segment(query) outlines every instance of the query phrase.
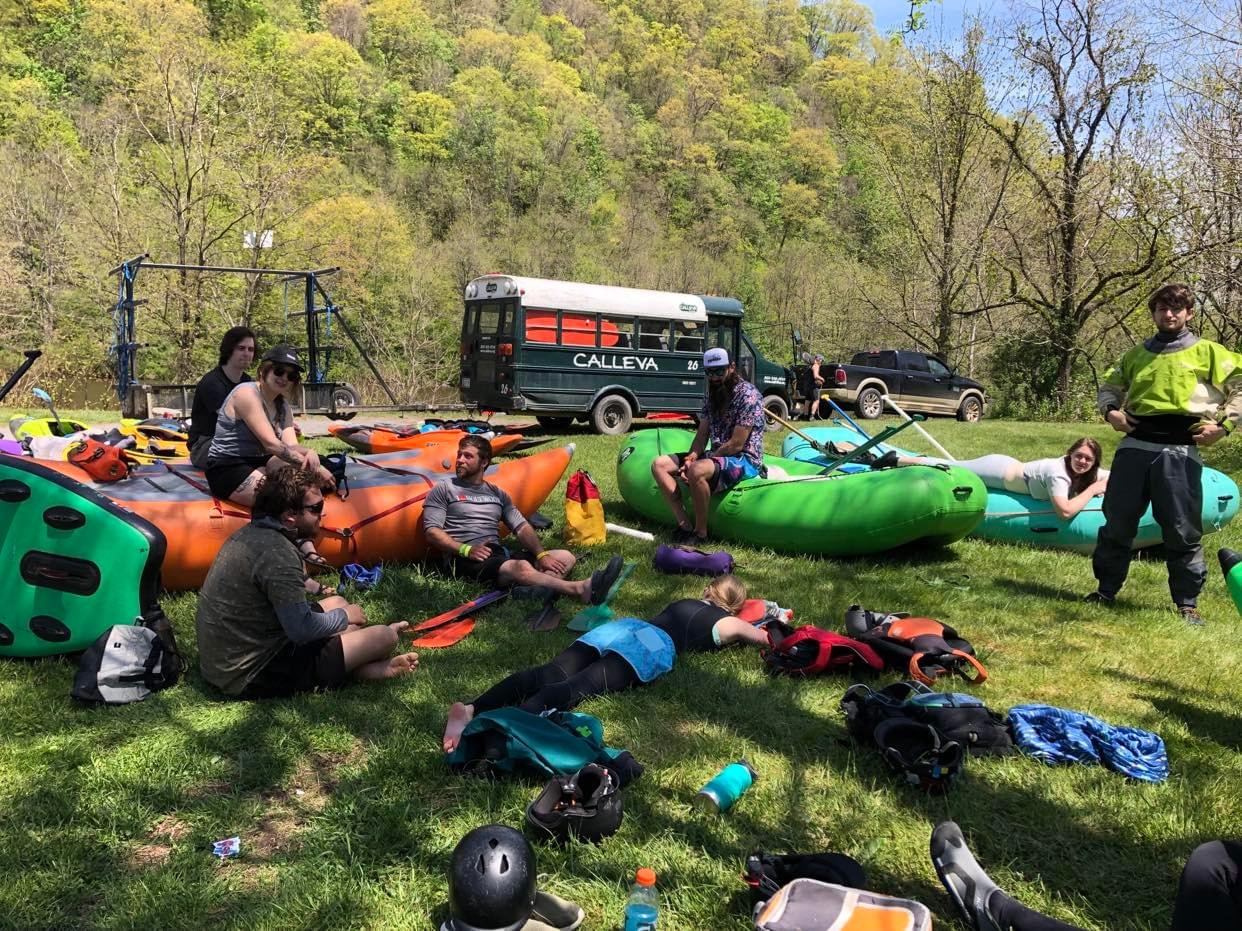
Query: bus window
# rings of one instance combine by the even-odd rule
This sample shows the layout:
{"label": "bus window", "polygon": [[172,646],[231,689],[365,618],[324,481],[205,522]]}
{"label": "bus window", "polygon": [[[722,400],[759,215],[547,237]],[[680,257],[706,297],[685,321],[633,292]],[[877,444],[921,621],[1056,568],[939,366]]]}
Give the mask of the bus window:
{"label": "bus window", "polygon": [[639,321],[639,348],[643,350],[666,350],[670,349],[669,338],[669,323],[665,320],[648,320],[644,319]]}
{"label": "bus window", "polygon": [[525,316],[525,331],[524,338],[526,342],[550,344],[557,344],[557,319],[554,311],[535,311],[531,310]]}
{"label": "bus window", "polygon": [[600,321],[601,333],[601,347],[628,350],[633,348],[633,341],[634,321],[632,317],[601,315]]}
{"label": "bus window", "polygon": [[702,354],[704,350],[702,332],[697,323],[690,321],[676,321],[673,326],[673,351]]}
{"label": "bus window", "polygon": [[561,345],[596,347],[596,316],[592,314],[583,314],[563,313],[562,318]]}

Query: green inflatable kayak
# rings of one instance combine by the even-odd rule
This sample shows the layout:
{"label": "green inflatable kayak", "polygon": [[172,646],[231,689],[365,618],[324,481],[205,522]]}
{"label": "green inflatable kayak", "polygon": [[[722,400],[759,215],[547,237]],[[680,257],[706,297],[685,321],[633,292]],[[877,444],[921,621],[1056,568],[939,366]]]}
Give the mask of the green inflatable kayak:
{"label": "green inflatable kayak", "polygon": [[0,565],[7,567],[0,582],[0,656],[31,657],[82,651],[114,624],[127,624],[158,608],[159,571],[165,552],[165,536],[152,524],[74,480],[23,457],[0,455]]}
{"label": "green inflatable kayak", "polygon": [[[977,477],[963,469],[931,466],[825,475],[821,465],[765,456],[769,477],[744,480],[724,495],[713,495],[708,525],[712,536],[785,552],[841,556],[877,553],[910,544],[943,545],[962,539],[981,521],[986,504],[986,489]],[[628,505],[649,520],[673,526],[674,520],[652,477],[650,467],[657,455],[687,451],[695,434],[681,430],[655,429],[631,433],[622,444],[617,463],[617,477],[622,496]],[[689,509],[689,494],[683,495]]]}

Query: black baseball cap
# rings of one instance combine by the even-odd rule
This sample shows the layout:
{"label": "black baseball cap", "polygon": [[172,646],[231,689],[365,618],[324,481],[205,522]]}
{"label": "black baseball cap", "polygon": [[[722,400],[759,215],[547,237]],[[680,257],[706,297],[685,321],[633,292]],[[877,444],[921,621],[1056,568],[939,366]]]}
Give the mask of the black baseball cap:
{"label": "black baseball cap", "polygon": [[270,349],[262,356],[262,361],[282,364],[294,367],[300,372],[304,371],[296,349],[292,346],[284,344],[277,344]]}

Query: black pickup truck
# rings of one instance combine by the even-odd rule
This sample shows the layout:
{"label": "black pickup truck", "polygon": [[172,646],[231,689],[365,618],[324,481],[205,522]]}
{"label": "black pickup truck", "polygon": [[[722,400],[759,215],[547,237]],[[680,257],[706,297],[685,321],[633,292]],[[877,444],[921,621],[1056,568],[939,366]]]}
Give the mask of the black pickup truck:
{"label": "black pickup truck", "polygon": [[[888,395],[906,411],[955,416],[960,420],[975,422],[984,416],[986,403],[984,386],[977,381],[958,375],[941,359],[921,352],[894,350],[881,350],[857,353],[849,364],[831,362],[821,363],[819,372],[824,381],[822,393],[841,406],[853,405],[863,419],[875,419],[885,412],[884,395]],[[827,416],[827,405],[821,405],[821,413]]]}

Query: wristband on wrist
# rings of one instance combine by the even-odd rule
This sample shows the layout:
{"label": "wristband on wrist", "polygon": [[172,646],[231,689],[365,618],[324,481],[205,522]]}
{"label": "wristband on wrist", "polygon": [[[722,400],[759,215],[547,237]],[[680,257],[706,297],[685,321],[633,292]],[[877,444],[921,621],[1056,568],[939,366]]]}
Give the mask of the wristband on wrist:
{"label": "wristband on wrist", "polygon": [[540,561],[548,555],[548,551],[539,551],[534,557],[536,561]]}
{"label": "wristband on wrist", "polygon": [[1225,419],[1218,424],[1224,431],[1226,435],[1231,435],[1237,427],[1234,421],[1229,419]]}
{"label": "wristband on wrist", "polygon": [[458,553],[461,557],[468,558],[472,549],[470,545],[463,543],[458,549]]}

